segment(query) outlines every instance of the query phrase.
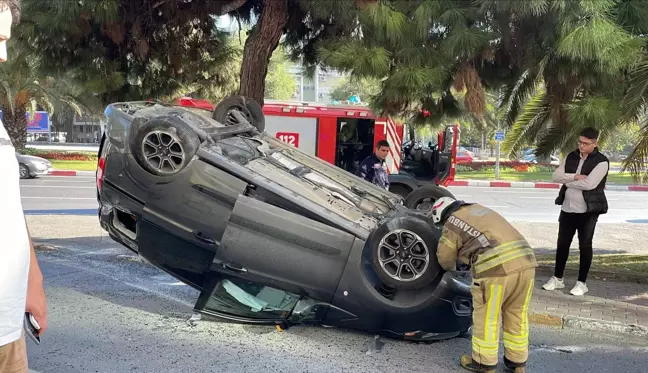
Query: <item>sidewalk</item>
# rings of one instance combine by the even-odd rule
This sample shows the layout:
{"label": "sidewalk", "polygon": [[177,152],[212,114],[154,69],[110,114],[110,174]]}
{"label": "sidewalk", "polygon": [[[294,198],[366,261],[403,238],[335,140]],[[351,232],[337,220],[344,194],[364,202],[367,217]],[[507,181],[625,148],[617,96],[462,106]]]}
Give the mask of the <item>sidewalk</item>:
{"label": "sidewalk", "polygon": [[[550,182],[526,182],[483,180],[463,179],[455,180],[450,182],[449,186],[487,187],[502,188],[521,188],[554,189],[560,189],[561,184]],[[624,191],[643,191],[648,192],[648,185],[625,185],[613,184],[607,183],[605,190]]]}
{"label": "sidewalk", "polygon": [[584,296],[578,297],[572,296],[569,292],[574,285],[576,280],[575,276],[566,276],[566,288],[554,291],[546,291],[540,287],[551,277],[543,273],[538,273],[529,312],[531,323],[540,324],[564,328],[576,328],[648,336],[648,286],[644,284],[606,281],[594,279],[588,279],[587,284],[590,291]]}

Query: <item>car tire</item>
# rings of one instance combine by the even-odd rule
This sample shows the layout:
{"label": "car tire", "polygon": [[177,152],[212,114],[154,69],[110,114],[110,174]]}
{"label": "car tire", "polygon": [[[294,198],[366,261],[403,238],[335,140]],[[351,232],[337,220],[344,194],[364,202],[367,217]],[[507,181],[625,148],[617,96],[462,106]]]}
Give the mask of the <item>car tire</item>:
{"label": "car tire", "polygon": [[19,164],[19,173],[20,179],[27,179],[31,178],[30,172],[28,167],[24,164],[20,163],[22,164]]}
{"label": "car tire", "polygon": [[[453,194],[446,189],[438,186],[424,186],[416,189],[407,196],[404,201],[404,206],[410,209],[414,209],[427,210],[431,209],[435,201],[443,197],[448,197],[455,198]],[[429,202],[425,200],[430,200]]]}
{"label": "car tire", "polygon": [[439,274],[444,272],[438,261],[437,254],[437,248],[441,232],[434,228],[426,221],[418,217],[404,216],[388,221],[379,226],[372,236],[370,244],[372,266],[377,275],[383,283],[393,288],[403,290],[414,290],[422,288],[430,284]]}
{"label": "car tire", "polygon": [[192,127],[177,116],[163,116],[153,118],[145,122],[134,135],[130,144],[131,151],[137,163],[151,174],[159,176],[171,176],[181,171],[191,161],[200,145],[200,140]]}
{"label": "car tire", "polygon": [[391,184],[388,190],[392,193],[399,195],[404,199],[410,194],[411,190],[407,187],[403,185],[399,184]]}
{"label": "car tire", "polygon": [[214,109],[212,117],[219,122],[227,126],[241,124],[231,113],[232,110],[236,110],[246,118],[248,122],[260,132],[265,131],[265,117],[261,105],[253,99],[246,96],[230,96],[223,99]]}

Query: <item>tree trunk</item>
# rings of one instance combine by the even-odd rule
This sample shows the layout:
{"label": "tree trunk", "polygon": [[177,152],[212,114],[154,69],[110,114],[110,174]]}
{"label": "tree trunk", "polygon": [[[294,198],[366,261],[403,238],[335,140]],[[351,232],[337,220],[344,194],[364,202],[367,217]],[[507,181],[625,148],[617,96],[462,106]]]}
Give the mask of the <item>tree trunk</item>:
{"label": "tree trunk", "polygon": [[244,95],[253,98],[262,106],[264,102],[265,79],[272,54],[278,45],[288,19],[288,7],[287,0],[265,0],[263,6],[262,14],[258,22],[252,30],[245,43],[242,63],[240,75],[240,84],[239,95]]}
{"label": "tree trunk", "polygon": [[27,129],[26,108],[17,106],[13,114],[10,108],[2,107],[3,115],[3,123],[16,151],[20,152],[25,149],[27,136]]}

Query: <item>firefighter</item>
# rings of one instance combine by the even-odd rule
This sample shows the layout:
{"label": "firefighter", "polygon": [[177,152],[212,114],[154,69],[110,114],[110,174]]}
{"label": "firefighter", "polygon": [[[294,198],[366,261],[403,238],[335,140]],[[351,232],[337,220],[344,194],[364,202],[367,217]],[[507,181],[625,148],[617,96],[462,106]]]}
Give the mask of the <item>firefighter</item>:
{"label": "firefighter", "polygon": [[434,223],[443,227],[437,253],[440,265],[448,272],[457,269],[457,261],[470,265],[473,277],[471,291],[473,302],[472,356],[465,355],[461,357],[461,366],[469,371],[495,373],[497,365],[500,335],[500,314],[503,326],[504,360],[506,369],[517,373],[524,373],[528,354],[528,344],[529,324],[527,311],[533,288],[537,264],[533,250],[525,238],[506,220],[499,213],[479,204],[462,202],[445,196],[436,201],[430,213]]}

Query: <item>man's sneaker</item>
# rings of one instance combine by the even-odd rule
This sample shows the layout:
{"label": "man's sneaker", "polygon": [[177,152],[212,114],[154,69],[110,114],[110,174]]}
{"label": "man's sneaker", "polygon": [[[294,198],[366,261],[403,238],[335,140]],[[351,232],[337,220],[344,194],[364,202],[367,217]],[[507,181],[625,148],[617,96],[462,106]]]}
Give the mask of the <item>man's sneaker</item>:
{"label": "man's sneaker", "polygon": [[552,276],[546,284],[541,287],[545,290],[552,290],[561,289],[565,287],[564,281],[554,276]]}
{"label": "man's sneaker", "polygon": [[570,292],[572,295],[577,296],[581,296],[588,292],[588,289],[585,283],[578,281],[575,286],[574,286]]}

